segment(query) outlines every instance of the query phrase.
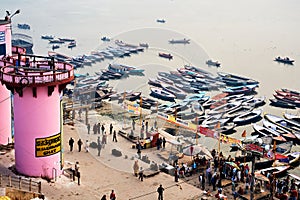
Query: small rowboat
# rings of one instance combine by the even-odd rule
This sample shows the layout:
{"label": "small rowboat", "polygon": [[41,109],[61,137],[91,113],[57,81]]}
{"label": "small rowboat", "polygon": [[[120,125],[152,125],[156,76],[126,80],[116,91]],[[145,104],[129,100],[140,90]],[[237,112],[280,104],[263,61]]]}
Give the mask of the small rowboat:
{"label": "small rowboat", "polygon": [[160,53],[158,54],[160,58],[161,57],[166,58],[170,60],[171,59],[173,59],[173,56],[169,53]]}

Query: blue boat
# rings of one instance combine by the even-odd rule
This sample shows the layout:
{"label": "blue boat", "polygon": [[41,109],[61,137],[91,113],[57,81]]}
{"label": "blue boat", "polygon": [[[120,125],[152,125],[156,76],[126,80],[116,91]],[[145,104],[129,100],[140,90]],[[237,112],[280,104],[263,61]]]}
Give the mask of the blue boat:
{"label": "blue boat", "polygon": [[229,95],[238,94],[249,94],[253,92],[254,92],[255,88],[259,87],[258,86],[257,84],[252,84],[250,85],[244,85],[232,87],[226,87],[222,92],[228,93]]}

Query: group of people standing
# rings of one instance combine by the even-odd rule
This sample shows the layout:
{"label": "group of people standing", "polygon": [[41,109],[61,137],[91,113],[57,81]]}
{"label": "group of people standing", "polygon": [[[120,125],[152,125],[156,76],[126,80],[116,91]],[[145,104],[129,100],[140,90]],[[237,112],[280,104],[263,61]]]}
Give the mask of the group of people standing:
{"label": "group of people standing", "polygon": [[[71,137],[70,136],[69,143],[70,152],[72,152],[74,147],[75,140]],[[81,139],[79,138],[77,142],[78,148],[78,152],[81,152],[82,147],[83,143]],[[87,139],[86,141],[85,148],[86,152],[89,152],[89,143]]]}

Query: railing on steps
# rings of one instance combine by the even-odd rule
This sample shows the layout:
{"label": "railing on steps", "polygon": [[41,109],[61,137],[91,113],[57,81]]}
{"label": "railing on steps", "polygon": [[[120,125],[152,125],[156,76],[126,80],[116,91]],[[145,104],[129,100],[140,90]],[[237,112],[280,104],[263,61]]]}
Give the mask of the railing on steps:
{"label": "railing on steps", "polygon": [[31,192],[41,193],[41,182],[34,181],[30,178],[26,178],[15,176],[8,175],[4,175],[0,174],[0,187],[10,187],[14,188]]}

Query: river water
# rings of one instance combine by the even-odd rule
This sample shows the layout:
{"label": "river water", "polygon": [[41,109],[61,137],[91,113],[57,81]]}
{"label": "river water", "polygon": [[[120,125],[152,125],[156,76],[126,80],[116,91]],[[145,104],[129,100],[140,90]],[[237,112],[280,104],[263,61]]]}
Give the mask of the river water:
{"label": "river water", "polygon": [[[300,17],[300,1],[294,0],[283,1],[279,0],[247,0],[243,1],[235,0],[222,1],[218,0],[192,0],[188,1],[176,0],[160,0],[144,1],[128,0],[124,1],[118,0],[37,0],[12,0],[1,2],[0,12],[4,18],[6,9],[12,12],[21,8],[21,13],[13,17],[13,33],[22,32],[32,36],[34,44],[34,54],[45,55],[51,50],[51,45],[40,37],[45,34],[63,37],[75,38],[78,46],[69,50],[65,45],[55,51],[73,56],[85,54],[89,54],[92,50],[102,49],[111,44],[104,43],[99,39],[104,36],[135,44],[142,42],[150,45],[149,49],[142,53],[125,58],[101,62],[76,71],[79,73],[93,73],[107,67],[108,63],[119,63],[137,66],[145,70],[145,76],[132,76],[126,79],[110,82],[114,87],[120,91],[128,89],[140,90],[147,94],[149,90],[147,83],[148,77],[155,77],[158,71],[169,71],[181,67],[185,64],[192,64],[214,73],[219,71],[228,72],[252,78],[259,81],[258,95],[266,96],[268,102],[263,108],[264,112],[281,115],[283,111],[297,114],[298,110],[287,110],[269,106],[269,100],[276,89],[285,88],[300,90],[300,83],[298,62],[300,62],[300,29],[299,25]],[[296,61],[293,66],[280,64],[272,60],[277,56],[288,56]],[[185,45],[180,44],[174,45],[168,44],[169,39],[191,39],[191,44]],[[221,68],[207,67],[204,62],[209,58],[221,62]],[[175,57],[171,61],[158,57],[158,52],[171,52]],[[28,31],[21,30],[16,27],[17,23],[29,23],[32,29]],[[251,126],[238,128],[235,136],[239,137],[243,129],[252,131]],[[156,19],[165,19],[167,23],[157,23]]]}

